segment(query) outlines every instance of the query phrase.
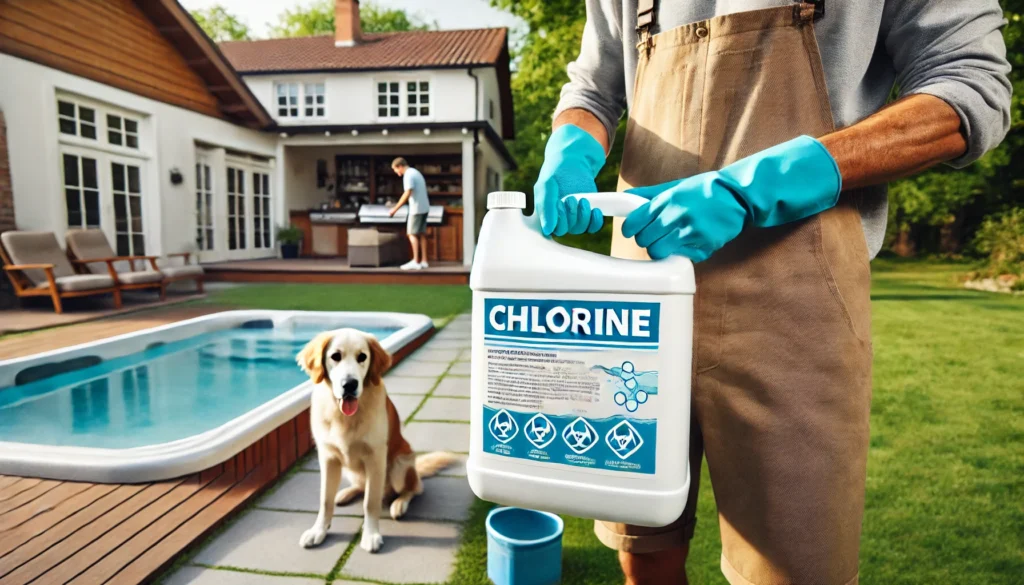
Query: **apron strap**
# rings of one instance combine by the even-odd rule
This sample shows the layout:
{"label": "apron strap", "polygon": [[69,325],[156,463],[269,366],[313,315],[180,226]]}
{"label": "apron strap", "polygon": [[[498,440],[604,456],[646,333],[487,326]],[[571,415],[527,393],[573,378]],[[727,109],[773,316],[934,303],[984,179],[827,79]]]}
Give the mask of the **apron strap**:
{"label": "apron strap", "polygon": [[793,0],[796,2],[802,4],[809,4],[813,6],[813,20],[816,21],[823,17],[825,14],[825,0]]}
{"label": "apron strap", "polygon": [[637,25],[636,29],[639,38],[644,33],[650,34],[650,28],[654,26],[656,18],[655,15],[655,0],[638,0],[637,9]]}

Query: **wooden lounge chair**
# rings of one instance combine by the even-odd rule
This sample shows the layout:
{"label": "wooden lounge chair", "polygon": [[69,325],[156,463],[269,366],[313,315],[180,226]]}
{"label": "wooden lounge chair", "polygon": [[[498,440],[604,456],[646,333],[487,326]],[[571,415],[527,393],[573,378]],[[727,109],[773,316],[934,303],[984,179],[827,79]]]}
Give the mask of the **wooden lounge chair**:
{"label": "wooden lounge chair", "polygon": [[[156,256],[117,256],[110,246],[104,233],[98,229],[70,229],[66,234],[66,246],[68,258],[79,272],[87,274],[104,274],[108,272],[108,267],[113,267],[113,273],[121,290],[134,290],[154,288],[160,292],[160,301],[166,298],[166,278],[156,265]],[[136,266],[136,261],[141,261],[140,265]]]}
{"label": "wooden lounge chair", "polygon": [[[167,255],[167,258],[183,257],[184,264],[175,266],[168,265],[162,266],[158,265],[159,256],[116,256],[104,233],[98,229],[77,229],[69,231],[66,237],[69,256],[73,254],[77,265],[85,267],[94,274],[102,270],[102,261],[111,260],[122,289],[138,289],[152,287],[159,287],[162,301],[165,297],[167,284],[181,280],[195,280],[198,292],[202,293],[204,289],[203,280],[205,274],[201,266],[189,263],[191,254],[187,252]],[[165,265],[171,261],[166,259]]]}
{"label": "wooden lounge chair", "polygon": [[122,302],[112,262],[106,262],[107,274],[76,274],[53,232],[9,231],[0,235],[0,259],[18,297],[50,296],[56,313],[62,313],[62,299],[112,293],[116,308],[121,308]]}

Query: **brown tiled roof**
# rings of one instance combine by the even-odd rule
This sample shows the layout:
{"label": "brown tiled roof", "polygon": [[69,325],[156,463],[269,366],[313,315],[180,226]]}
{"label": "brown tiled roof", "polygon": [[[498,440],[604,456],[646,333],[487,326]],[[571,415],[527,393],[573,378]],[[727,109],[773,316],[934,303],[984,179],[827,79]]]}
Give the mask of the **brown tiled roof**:
{"label": "brown tiled roof", "polygon": [[335,47],[333,35],[293,38],[224,42],[219,45],[223,53],[239,73],[327,70],[364,70],[495,65],[499,61],[506,46],[507,31],[503,28],[397,32],[389,33],[365,33],[360,43],[351,47]]}

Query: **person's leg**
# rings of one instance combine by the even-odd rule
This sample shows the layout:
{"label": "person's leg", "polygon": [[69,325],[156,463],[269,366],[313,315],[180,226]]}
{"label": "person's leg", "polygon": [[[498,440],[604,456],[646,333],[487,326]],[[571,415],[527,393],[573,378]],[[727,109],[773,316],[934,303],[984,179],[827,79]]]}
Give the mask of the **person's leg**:
{"label": "person's leg", "polygon": [[415,234],[410,234],[408,235],[411,245],[413,258],[412,259],[413,262],[418,264],[421,260],[420,253],[419,242],[420,238]]}
{"label": "person's leg", "polygon": [[421,234],[418,238],[420,247],[419,260],[420,264],[425,267],[427,264],[427,251],[426,253],[427,243],[425,234]]}

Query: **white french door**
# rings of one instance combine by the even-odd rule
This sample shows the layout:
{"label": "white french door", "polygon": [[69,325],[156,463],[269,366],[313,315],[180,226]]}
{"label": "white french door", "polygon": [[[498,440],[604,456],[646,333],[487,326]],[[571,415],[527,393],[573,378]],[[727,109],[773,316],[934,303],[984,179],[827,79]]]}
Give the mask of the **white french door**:
{"label": "white french door", "polygon": [[265,249],[272,247],[271,230],[271,218],[270,211],[271,205],[270,178],[268,172],[253,171],[253,203],[252,208],[254,244],[255,249]]}
{"label": "white french door", "polygon": [[246,171],[235,166],[227,165],[227,189],[228,211],[227,215],[228,231],[228,250],[247,250],[246,229],[248,223],[246,219],[245,186]]}
{"label": "white french door", "polygon": [[196,174],[196,243],[199,251],[211,251],[215,249],[213,203],[214,192],[212,163],[210,155],[197,151]]}
{"label": "white french door", "polygon": [[62,174],[68,228],[96,228],[102,225],[100,173],[100,165],[96,154],[84,149],[65,147],[61,150]]}
{"label": "white french door", "polygon": [[137,162],[122,159],[112,158],[109,165],[110,179],[110,192],[113,200],[114,222],[113,237],[116,253],[120,256],[146,255],[143,217],[142,168]]}

